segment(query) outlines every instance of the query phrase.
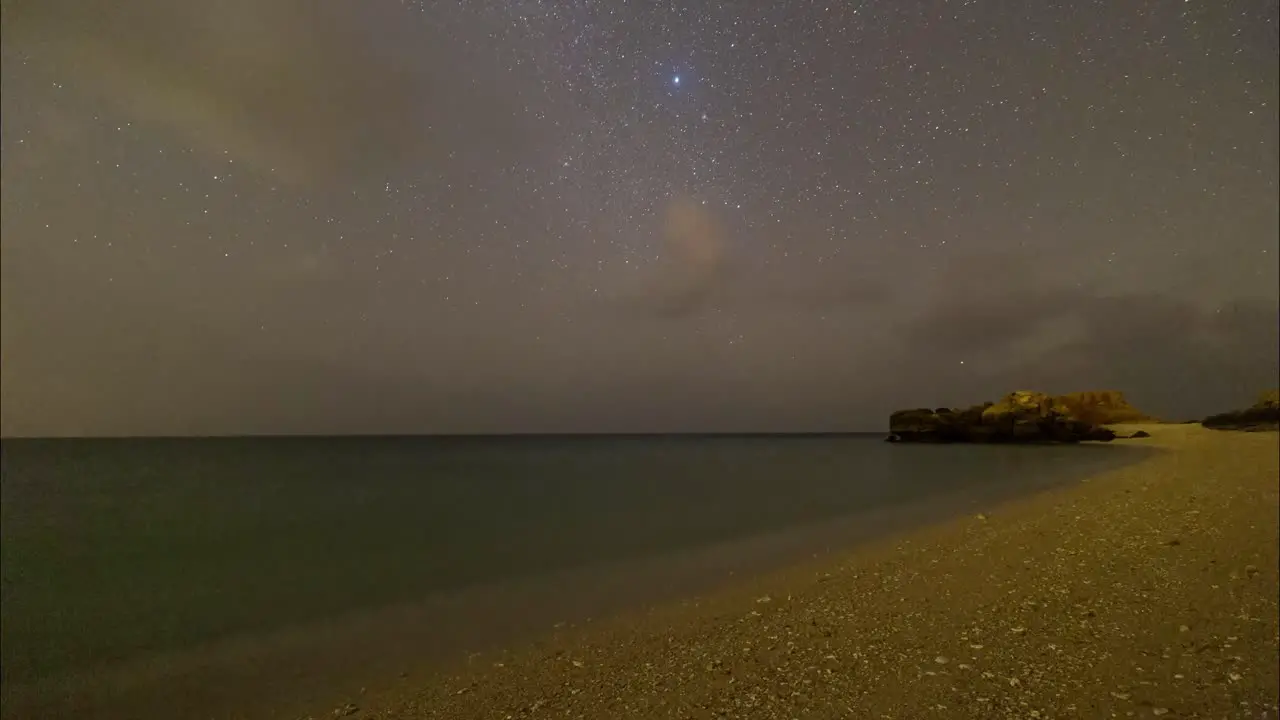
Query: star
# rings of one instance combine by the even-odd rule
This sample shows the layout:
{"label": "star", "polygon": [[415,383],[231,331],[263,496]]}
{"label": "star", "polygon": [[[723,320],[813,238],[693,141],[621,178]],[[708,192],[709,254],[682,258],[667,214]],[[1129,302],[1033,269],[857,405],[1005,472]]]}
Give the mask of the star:
{"label": "star", "polygon": [[[1118,356],[1154,369],[1121,390],[1180,404],[1167,414],[1191,417],[1234,405],[1225,387],[1274,384],[1279,288],[1276,235],[1276,3],[1195,3],[1167,13],[1124,2],[1090,14],[1060,3],[863,4],[782,2],[750,14],[723,3],[451,3],[321,0],[320,32],[302,32],[287,13],[240,1],[244,18],[227,24],[209,3],[177,0],[157,23],[132,26],[150,0],[118,0],[110,17],[58,0],[69,11],[7,15],[1,205],[5,432],[168,433],[173,422],[193,432],[292,431],[398,431],[487,429],[673,429],[687,418],[700,429],[794,423],[808,427],[869,429],[941,361],[953,369],[956,402],[977,401],[963,377],[1027,377],[1067,389],[1106,382]],[[226,353],[176,352],[161,374],[149,372],[154,347],[218,347]],[[273,38],[275,53],[239,53],[254,26]],[[1178,317],[1232,351],[1186,342]],[[180,403],[137,405],[136,398],[167,398],[171,384],[190,389]],[[227,84],[216,70],[231,62],[255,82]],[[1192,367],[1233,382],[1191,382],[1176,367]],[[308,10],[310,0],[276,0],[268,5]],[[464,389],[480,398],[462,407],[449,400]],[[168,42],[205,32],[210,43]]]}

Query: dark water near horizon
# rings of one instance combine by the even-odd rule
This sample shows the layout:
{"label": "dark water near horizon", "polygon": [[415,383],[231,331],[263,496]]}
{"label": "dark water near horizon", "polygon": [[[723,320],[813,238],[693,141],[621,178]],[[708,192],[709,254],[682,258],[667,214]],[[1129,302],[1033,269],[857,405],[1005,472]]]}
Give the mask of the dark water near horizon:
{"label": "dark water near horizon", "polygon": [[206,643],[486,583],[635,558],[676,554],[695,548],[868,513],[950,491],[1041,483],[1093,473],[1136,459],[1132,447],[906,447],[887,445],[877,436],[707,436],[283,438],[73,440],[4,440],[0,457],[2,583],[0,649],[5,683],[40,680]]}

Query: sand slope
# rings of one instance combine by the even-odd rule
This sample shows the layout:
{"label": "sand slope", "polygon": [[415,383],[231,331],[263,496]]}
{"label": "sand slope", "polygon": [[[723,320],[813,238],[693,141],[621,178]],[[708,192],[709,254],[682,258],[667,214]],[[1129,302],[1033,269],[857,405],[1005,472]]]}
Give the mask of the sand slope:
{"label": "sand slope", "polygon": [[503,656],[476,656],[460,675],[419,680],[386,697],[353,698],[352,716],[396,718],[1066,718],[1146,717],[1275,718],[1280,701],[1278,599],[1280,434],[1212,432],[1195,425],[1151,425],[1146,443],[1169,449],[1148,460],[1070,487],[1006,505],[984,516],[960,519],[753,582],[721,595],[610,622],[565,629],[533,649]]}

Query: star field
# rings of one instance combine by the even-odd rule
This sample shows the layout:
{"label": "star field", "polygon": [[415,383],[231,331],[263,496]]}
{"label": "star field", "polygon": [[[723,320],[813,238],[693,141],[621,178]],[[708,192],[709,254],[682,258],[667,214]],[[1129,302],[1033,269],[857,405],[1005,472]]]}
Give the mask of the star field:
{"label": "star field", "polygon": [[1118,386],[1155,413],[1196,415],[1239,404],[1276,379],[1280,236],[1277,220],[1277,11],[1273,2],[843,3],[432,2],[347,4],[236,0],[214,7],[133,0],[95,15],[70,0],[5,5],[3,78],[2,331],[5,434],[149,434],[277,432],[489,432],[876,429],[893,407],[973,402],[1018,386],[1063,390]]}

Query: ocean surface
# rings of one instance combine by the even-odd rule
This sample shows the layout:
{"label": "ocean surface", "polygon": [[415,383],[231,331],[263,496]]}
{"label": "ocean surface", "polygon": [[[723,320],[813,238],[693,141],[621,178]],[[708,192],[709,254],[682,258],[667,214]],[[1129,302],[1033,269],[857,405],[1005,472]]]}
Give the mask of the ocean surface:
{"label": "ocean surface", "polygon": [[[236,638],[254,637],[369,610],[586,568],[605,568],[648,559],[653,567],[705,548],[821,527],[855,527],[884,513],[943,496],[976,502],[1014,495],[1105,470],[1138,458],[1140,450],[1107,446],[899,446],[882,443],[881,436],[694,436],[279,438],[78,440],[4,440],[0,454],[2,593],[0,600],[0,659],[5,686],[50,682]],[[492,613],[519,613],[496,604]]]}

